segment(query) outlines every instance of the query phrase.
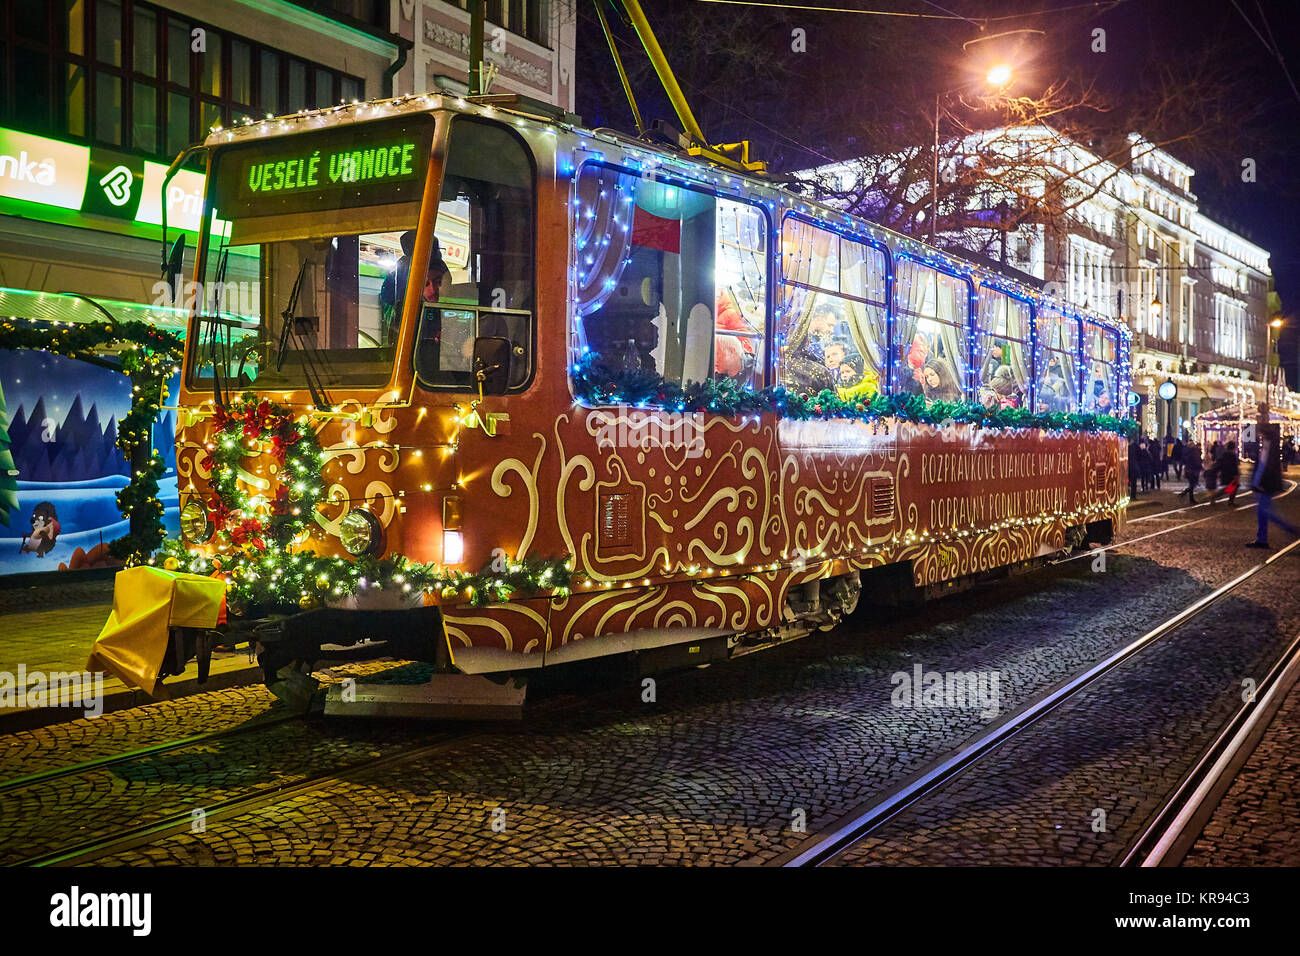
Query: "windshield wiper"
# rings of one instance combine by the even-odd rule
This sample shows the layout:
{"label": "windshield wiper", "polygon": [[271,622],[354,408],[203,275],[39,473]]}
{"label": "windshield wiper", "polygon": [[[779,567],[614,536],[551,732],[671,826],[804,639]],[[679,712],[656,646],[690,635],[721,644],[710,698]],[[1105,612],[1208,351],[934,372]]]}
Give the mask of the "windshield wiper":
{"label": "windshield wiper", "polygon": [[319,321],[317,316],[296,316],[297,306],[307,268],[312,264],[312,259],[304,259],[301,265],[286,306],[282,313],[282,324],[276,356],[276,372],[282,371],[286,349],[296,336],[299,340],[297,346],[305,380],[314,404],[318,407],[329,408],[331,404],[321,382],[315,359],[316,348],[305,344],[302,340],[305,334],[298,325]]}
{"label": "windshield wiper", "polygon": [[276,353],[276,368],[277,372],[282,370],[286,348],[290,340],[295,324],[299,319],[295,314],[299,297],[307,268],[311,264],[311,260],[305,258],[302,262],[285,308],[282,312],[282,326]]}

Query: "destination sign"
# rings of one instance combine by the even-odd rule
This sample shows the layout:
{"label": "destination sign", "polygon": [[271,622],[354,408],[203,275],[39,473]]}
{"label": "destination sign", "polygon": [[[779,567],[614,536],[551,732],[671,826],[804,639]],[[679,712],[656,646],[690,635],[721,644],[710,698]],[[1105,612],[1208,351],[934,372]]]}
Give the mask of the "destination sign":
{"label": "destination sign", "polygon": [[228,147],[216,156],[216,193],[213,200],[224,216],[261,216],[297,212],[322,212],[344,208],[416,201],[421,198],[433,133],[433,120],[427,114],[348,125],[320,131],[274,138]]}
{"label": "destination sign", "polygon": [[418,145],[412,140],[391,145],[381,145],[323,153],[320,149],[289,158],[262,162],[255,158],[247,163],[247,190],[253,193],[279,193],[302,189],[318,189],[325,183],[342,187],[348,184],[406,179],[415,175],[415,153]]}

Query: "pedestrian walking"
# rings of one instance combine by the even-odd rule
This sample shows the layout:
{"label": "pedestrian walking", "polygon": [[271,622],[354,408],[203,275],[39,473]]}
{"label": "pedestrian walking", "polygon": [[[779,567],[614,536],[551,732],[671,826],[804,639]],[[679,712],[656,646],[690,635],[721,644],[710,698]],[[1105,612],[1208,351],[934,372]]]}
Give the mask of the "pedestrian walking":
{"label": "pedestrian walking", "polygon": [[1282,472],[1281,438],[1279,425],[1269,422],[1269,403],[1260,402],[1258,408],[1256,435],[1259,451],[1251,481],[1251,488],[1255,491],[1257,516],[1257,539],[1249,543],[1248,547],[1268,549],[1268,524],[1272,522],[1292,535],[1300,538],[1300,529],[1283,519],[1274,509],[1273,498],[1283,488]]}
{"label": "pedestrian walking", "polygon": [[1153,481],[1152,466],[1148,440],[1144,436],[1139,443],[1139,452],[1138,461],[1141,480],[1142,491],[1149,491],[1152,487]]}
{"label": "pedestrian walking", "polygon": [[1176,480],[1182,480],[1182,460],[1184,448],[1184,444],[1180,436],[1174,443],[1172,455],[1172,461]]}
{"label": "pedestrian walking", "polygon": [[1132,501],[1137,499],[1137,485],[1140,475],[1139,463],[1140,447],[1136,438],[1130,441],[1128,448],[1128,466],[1129,496]]}
{"label": "pedestrian walking", "polygon": [[1162,445],[1163,454],[1162,463],[1162,477],[1167,480],[1169,476],[1169,470],[1174,453],[1175,441],[1172,435],[1167,435]]}
{"label": "pedestrian walking", "polygon": [[1162,447],[1161,442],[1157,439],[1153,438],[1149,444],[1148,448],[1152,461],[1152,476],[1154,488],[1158,490],[1161,486],[1163,465],[1161,451]]}
{"label": "pedestrian walking", "polygon": [[1201,451],[1195,441],[1189,439],[1184,445],[1182,462],[1184,475],[1188,482],[1186,490],[1179,495],[1186,494],[1191,504],[1196,504],[1194,493],[1200,478],[1202,463]]}
{"label": "pedestrian walking", "polygon": [[1230,504],[1235,504],[1235,497],[1239,487],[1240,469],[1239,458],[1236,451],[1236,441],[1230,441],[1224,448],[1216,464],[1218,479],[1222,484],[1222,488],[1211,493],[1208,501],[1212,506],[1218,498],[1227,496]]}

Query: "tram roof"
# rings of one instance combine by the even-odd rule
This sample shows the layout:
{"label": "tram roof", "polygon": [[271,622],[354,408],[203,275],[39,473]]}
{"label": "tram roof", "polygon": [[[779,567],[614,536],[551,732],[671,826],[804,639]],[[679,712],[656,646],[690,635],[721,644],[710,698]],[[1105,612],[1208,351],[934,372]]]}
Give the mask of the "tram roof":
{"label": "tram roof", "polygon": [[245,122],[231,127],[214,127],[203,144],[215,147],[393,117],[446,110],[496,119],[508,118],[515,126],[550,133],[562,132],[579,138],[581,151],[600,155],[586,140],[622,150],[630,157],[652,157],[656,164],[669,166],[665,173],[691,173],[711,180],[720,193],[739,192],[734,186],[740,184],[775,210],[778,203],[788,211],[797,212],[835,230],[873,240],[907,256],[977,281],[980,285],[1025,298],[1118,332],[1125,341],[1132,337],[1127,323],[1080,307],[1002,271],[995,262],[985,266],[962,254],[945,252],[913,238],[796,193],[777,182],[707,164],[666,147],[647,143],[613,130],[584,128],[575,116],[544,103],[511,96],[468,97],[451,92],[443,91],[367,101],[359,101]]}

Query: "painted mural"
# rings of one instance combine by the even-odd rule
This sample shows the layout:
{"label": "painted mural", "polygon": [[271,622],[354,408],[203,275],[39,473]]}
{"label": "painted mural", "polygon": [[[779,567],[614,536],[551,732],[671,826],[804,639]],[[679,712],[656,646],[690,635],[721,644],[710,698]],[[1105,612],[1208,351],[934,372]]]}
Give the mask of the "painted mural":
{"label": "painted mural", "polygon": [[[130,386],[126,377],[113,370],[46,353],[0,350],[0,575],[112,566],[118,564],[108,553],[108,544],[128,529],[117,507],[116,494],[127,484],[128,466],[117,446],[117,422],[130,408]],[[155,446],[166,459],[166,475],[159,485],[169,534],[177,533],[178,511],[173,437],[175,429],[174,412],[164,411],[155,427]],[[171,383],[171,394],[176,394],[179,382]]]}

